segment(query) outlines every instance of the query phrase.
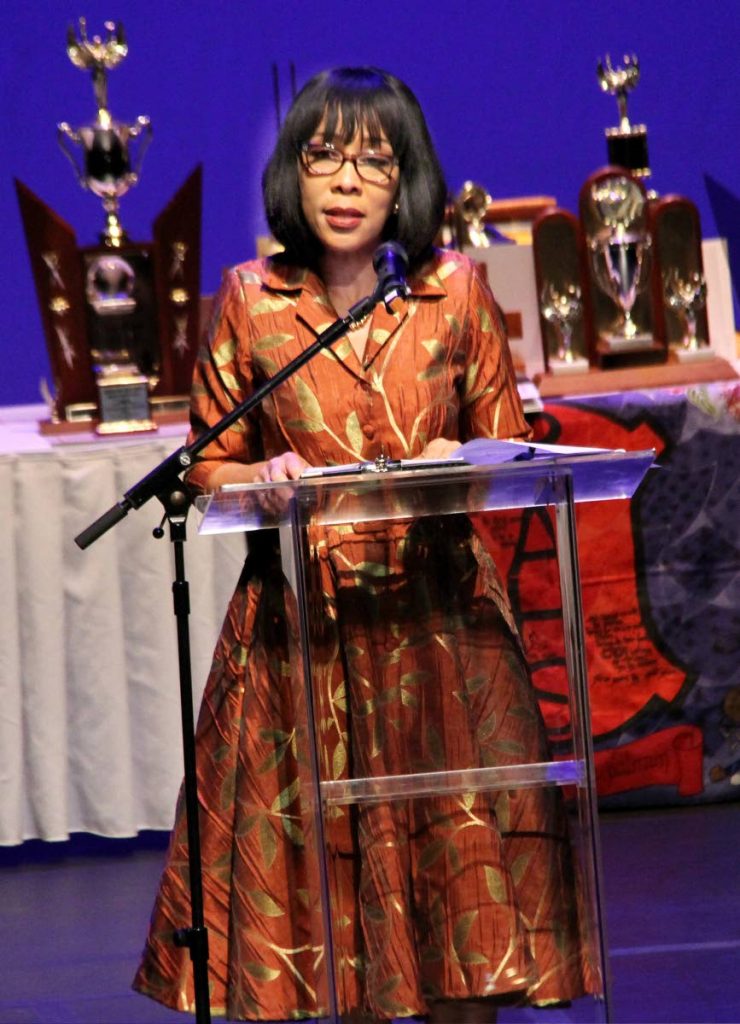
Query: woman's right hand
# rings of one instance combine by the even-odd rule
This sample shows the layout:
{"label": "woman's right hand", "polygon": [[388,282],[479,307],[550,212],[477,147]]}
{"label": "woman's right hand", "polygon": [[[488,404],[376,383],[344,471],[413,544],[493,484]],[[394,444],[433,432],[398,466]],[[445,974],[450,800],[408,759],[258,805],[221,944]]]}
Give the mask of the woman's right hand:
{"label": "woman's right hand", "polygon": [[232,484],[246,484],[270,482],[279,482],[298,479],[308,464],[302,457],[290,451],[265,461],[249,464],[226,461],[217,466],[208,479],[208,489],[214,491],[225,485]]}
{"label": "woman's right hand", "polygon": [[[253,479],[253,483],[268,483],[277,484],[299,479],[303,471],[309,464],[303,458],[291,450],[264,462],[257,467]],[[257,493],[256,500],[265,512],[274,516],[281,517],[285,511],[292,495],[292,489],[284,488],[279,488],[270,491]]]}
{"label": "woman's right hand", "polygon": [[280,482],[299,479],[304,470],[309,467],[309,463],[295,452],[288,451],[261,464],[254,476],[254,482]]}

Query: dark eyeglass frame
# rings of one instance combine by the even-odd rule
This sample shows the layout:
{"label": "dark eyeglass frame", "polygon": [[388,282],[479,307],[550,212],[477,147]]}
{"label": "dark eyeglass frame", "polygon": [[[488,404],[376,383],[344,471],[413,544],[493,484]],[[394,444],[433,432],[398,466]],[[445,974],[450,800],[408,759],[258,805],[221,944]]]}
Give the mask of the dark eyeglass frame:
{"label": "dark eyeglass frame", "polygon": [[[398,160],[394,155],[367,150],[354,155],[348,155],[330,143],[316,143],[306,142],[301,145],[300,150],[301,163],[308,175],[323,177],[329,177],[339,172],[348,161],[352,163],[358,176],[364,181],[371,184],[384,184],[390,181],[395,167],[398,166]],[[308,160],[310,151],[331,154],[336,154],[341,158],[341,162],[328,171],[320,171],[309,165]],[[376,159],[381,158],[390,162],[390,168],[387,173],[380,171],[383,179],[369,178],[363,173],[363,166],[357,162],[368,157]]]}

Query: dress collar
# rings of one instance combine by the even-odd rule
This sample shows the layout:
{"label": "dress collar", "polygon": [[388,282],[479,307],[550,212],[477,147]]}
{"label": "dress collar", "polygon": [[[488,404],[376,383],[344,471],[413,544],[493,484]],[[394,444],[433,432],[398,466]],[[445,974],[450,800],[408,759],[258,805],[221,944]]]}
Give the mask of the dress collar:
{"label": "dress collar", "polygon": [[[262,283],[267,289],[284,293],[292,293],[306,291],[313,297],[327,293],[324,285],[313,271],[285,263],[278,258],[270,257],[262,265],[261,277]],[[456,264],[450,259],[451,254],[440,254],[426,263],[415,273],[409,276],[408,283],[412,297],[444,297],[448,294],[443,281],[456,268]]]}
{"label": "dress collar", "polygon": [[[305,323],[314,334],[318,335],[334,321],[334,312],[326,288],[316,273],[307,269],[294,266],[269,257],[262,265],[260,276],[265,289],[282,295],[295,305],[296,317]],[[408,278],[410,293],[409,300],[400,303],[397,312],[391,313],[380,302],[373,312],[372,323],[361,368],[367,371],[390,339],[409,316],[409,306],[417,299],[443,298],[448,294],[443,281],[456,269],[457,264],[445,255],[435,257]],[[344,362],[351,361],[354,354],[351,346],[339,343],[334,353]]]}

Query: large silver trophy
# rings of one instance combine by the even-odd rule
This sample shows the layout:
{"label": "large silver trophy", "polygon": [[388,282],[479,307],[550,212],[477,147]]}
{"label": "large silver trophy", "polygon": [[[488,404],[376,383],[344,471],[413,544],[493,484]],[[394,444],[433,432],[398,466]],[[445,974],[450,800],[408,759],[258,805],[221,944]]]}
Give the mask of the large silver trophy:
{"label": "large silver trophy", "polygon": [[117,67],[128,53],[122,25],[106,22],[107,38],[87,37],[85,18],[80,18],[80,35],[77,39],[73,26],[68,29],[67,53],[74,67],[91,72],[98,117],[91,123],[74,129],[66,121],[58,124],[58,138],[61,148],[72,164],[81,186],[101,198],[106,216],[106,225],[101,240],[111,247],[118,247],[126,237],[119,219],[119,199],[138,181],[145,151],[151,138],[151,123],[147,116],[139,116],[133,124],[118,122],[112,116],[108,108],[107,72]]}
{"label": "large silver trophy", "polygon": [[599,61],[597,68],[597,76],[601,90],[615,96],[618,106],[619,126],[606,128],[608,164],[624,167],[637,177],[645,178],[650,175],[647,138],[647,129],[644,124],[634,125],[630,122],[627,107],[627,96],[637,85],[640,75],[639,61],[636,55],[625,55],[623,66],[613,66],[608,53],[603,61]]}
{"label": "large silver trophy", "polygon": [[596,226],[588,240],[593,272],[596,282],[617,308],[617,319],[606,332],[601,333],[600,343],[611,351],[634,350],[653,346],[652,334],[641,330],[632,315],[635,303],[648,278],[651,239],[646,228],[646,197],[636,181],[624,175],[615,174],[597,180],[591,185],[588,196],[592,224]]}

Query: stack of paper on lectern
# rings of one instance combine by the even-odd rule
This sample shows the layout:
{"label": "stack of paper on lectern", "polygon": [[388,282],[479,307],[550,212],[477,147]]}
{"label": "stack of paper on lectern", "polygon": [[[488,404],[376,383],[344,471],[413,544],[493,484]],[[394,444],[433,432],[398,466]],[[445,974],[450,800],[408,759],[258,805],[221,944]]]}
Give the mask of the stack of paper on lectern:
{"label": "stack of paper on lectern", "polygon": [[615,451],[614,449],[548,444],[534,442],[476,438],[464,444],[454,452],[454,459],[462,459],[470,465],[494,465],[511,461],[520,461],[536,458],[574,457],[584,455],[606,454]]}
{"label": "stack of paper on lectern", "polygon": [[448,459],[389,459],[383,458],[373,461],[349,463],[326,467],[310,467],[302,473],[302,479],[309,479],[359,473],[375,473],[400,470],[417,470],[444,469],[456,466],[484,466],[541,458],[574,457],[584,455],[607,454],[615,450],[599,448],[543,444],[532,442],[477,438],[463,444]]}

